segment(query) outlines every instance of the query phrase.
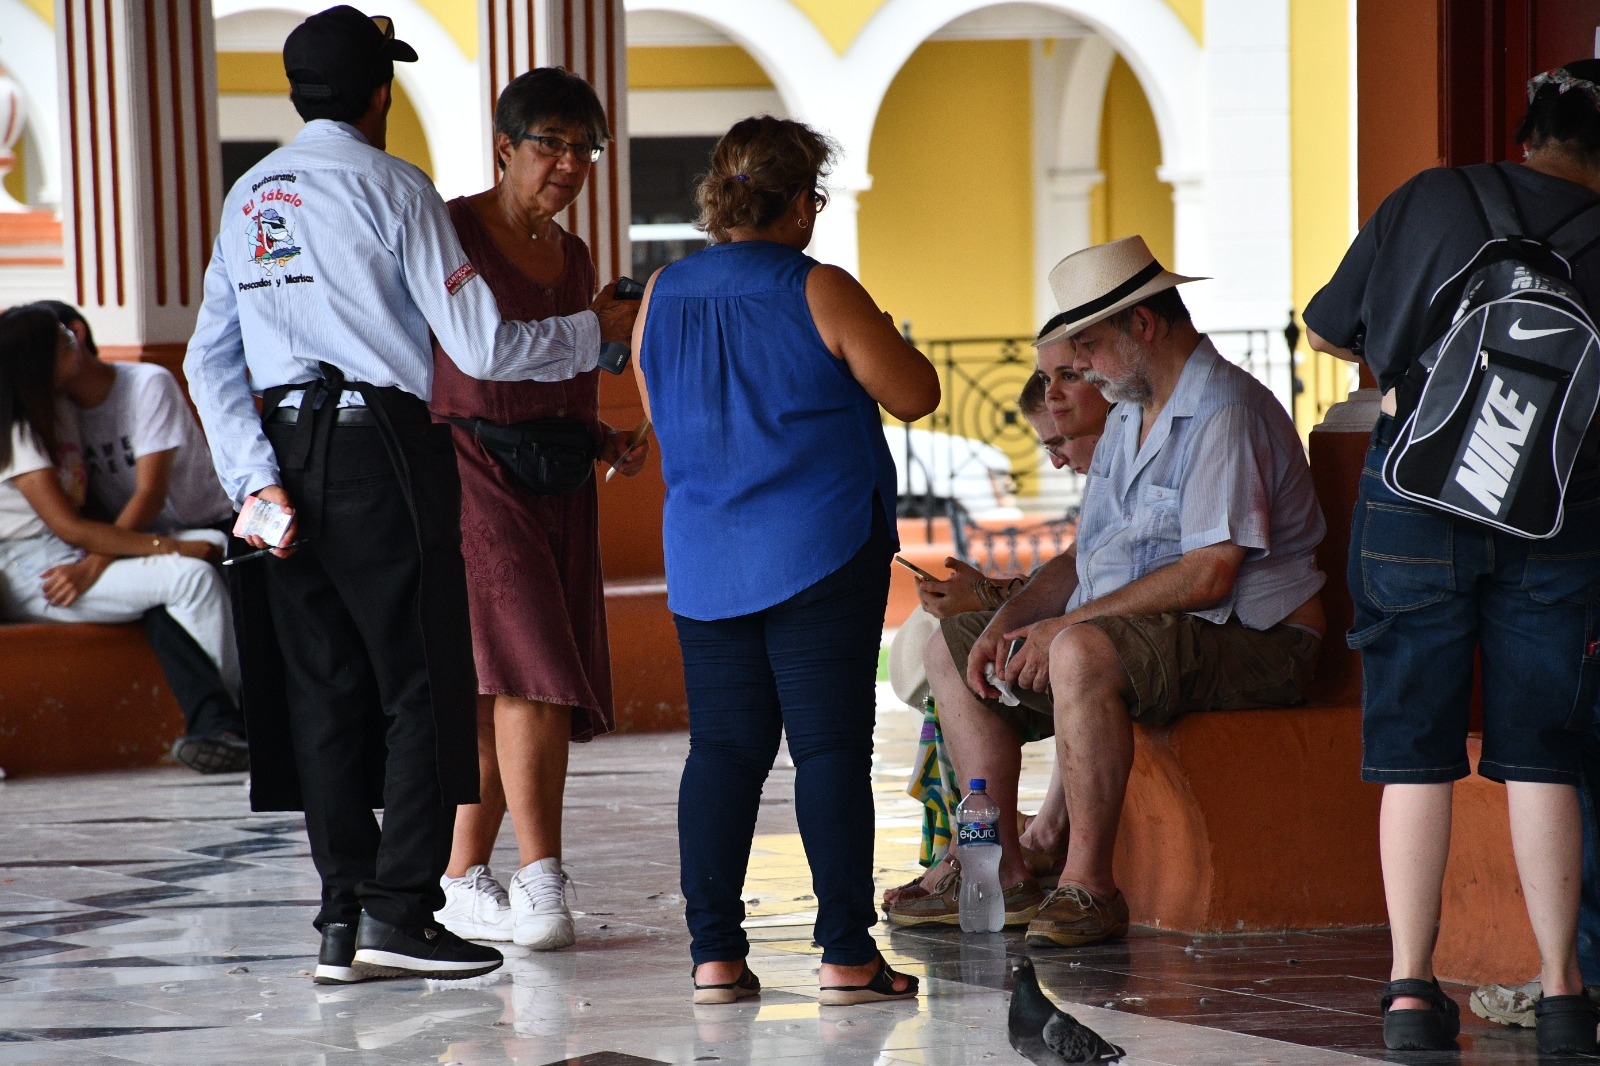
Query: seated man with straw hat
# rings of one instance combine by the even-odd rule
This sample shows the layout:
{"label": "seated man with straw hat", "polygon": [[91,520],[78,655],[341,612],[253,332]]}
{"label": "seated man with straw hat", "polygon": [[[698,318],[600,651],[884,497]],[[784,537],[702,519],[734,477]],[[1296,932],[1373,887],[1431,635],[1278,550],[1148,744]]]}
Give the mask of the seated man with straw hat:
{"label": "seated man with straw hat", "polygon": [[[948,617],[927,645],[925,661],[944,736],[960,782],[983,777],[998,808],[1007,925],[1029,923],[1029,944],[1075,946],[1122,936],[1128,928],[1128,906],[1113,877],[1112,855],[1134,751],[1133,722],[1162,725],[1191,710],[1280,706],[1299,702],[1313,672],[1324,623],[1314,551],[1326,531],[1299,437],[1284,407],[1257,379],[1225,360],[1193,324],[1175,286],[1196,280],[1165,271],[1138,236],[1075,252],[1055,267],[1049,281],[1062,311],[1043,327],[1034,346],[1071,345],[1073,365],[1114,404],[1090,467],[1076,546],[1047,564],[999,610]],[[1070,824],[1066,863],[1058,887],[1046,897],[1023,863],[1015,817],[1021,743],[1055,735]],[[886,910],[895,925],[957,924],[960,869],[952,857],[894,895]],[[1001,681],[1015,699],[1002,703]]]}

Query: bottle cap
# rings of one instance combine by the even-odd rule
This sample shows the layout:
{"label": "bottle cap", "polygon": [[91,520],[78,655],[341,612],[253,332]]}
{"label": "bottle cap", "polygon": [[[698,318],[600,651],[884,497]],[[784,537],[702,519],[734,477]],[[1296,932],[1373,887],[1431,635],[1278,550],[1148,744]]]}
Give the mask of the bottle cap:
{"label": "bottle cap", "polygon": [[969,789],[972,791],[986,791],[986,779],[978,778],[974,778],[969,780]]}

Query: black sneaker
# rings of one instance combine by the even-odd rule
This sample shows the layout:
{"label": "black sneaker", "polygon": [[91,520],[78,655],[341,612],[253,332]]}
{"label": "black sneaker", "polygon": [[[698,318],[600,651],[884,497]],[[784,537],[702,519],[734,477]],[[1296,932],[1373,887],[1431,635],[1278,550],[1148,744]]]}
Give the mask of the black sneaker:
{"label": "black sneaker", "polygon": [[243,772],[249,768],[249,754],[247,742],[231,732],[207,736],[185,736],[178,739],[172,749],[173,756],[184,765],[202,774]]}
{"label": "black sneaker", "polygon": [[422,977],[447,980],[474,977],[491,972],[503,964],[503,956],[497,950],[462,939],[436,923],[404,928],[378,920],[363,911],[361,916],[356,940],[353,969],[364,977]]}
{"label": "black sneaker", "polygon": [[327,923],[322,930],[322,942],[313,981],[319,984],[342,984],[359,982],[366,979],[367,975],[356,970],[352,965],[356,949],[356,925],[348,923]]}

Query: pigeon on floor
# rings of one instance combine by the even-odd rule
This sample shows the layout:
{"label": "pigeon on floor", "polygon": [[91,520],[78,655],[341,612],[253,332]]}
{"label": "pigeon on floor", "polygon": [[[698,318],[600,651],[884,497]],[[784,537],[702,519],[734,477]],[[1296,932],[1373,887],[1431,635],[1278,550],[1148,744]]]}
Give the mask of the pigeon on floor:
{"label": "pigeon on floor", "polygon": [[1066,1063],[1112,1062],[1122,1058],[1126,1052],[1120,1047],[1109,1043],[1089,1028],[1058,1009],[1041,991],[1032,961],[1024,955],[1013,963],[1014,986],[1009,1010],[1008,1029],[1011,1047],[1037,1066],[1055,1066]]}

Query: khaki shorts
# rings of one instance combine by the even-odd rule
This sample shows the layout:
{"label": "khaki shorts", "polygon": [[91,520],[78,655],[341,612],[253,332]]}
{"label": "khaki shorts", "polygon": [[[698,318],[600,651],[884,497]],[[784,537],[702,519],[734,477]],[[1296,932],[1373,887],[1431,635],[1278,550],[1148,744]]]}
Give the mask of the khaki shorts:
{"label": "khaki shorts", "polygon": [[[1234,619],[1219,625],[1188,614],[1167,613],[1157,615],[1100,617],[1085,622],[1103,631],[1114,646],[1134,692],[1129,707],[1132,720],[1148,725],[1165,724],[1190,711],[1281,707],[1300,703],[1315,670],[1320,638],[1306,630],[1281,624],[1266,630],[1253,630]],[[1054,708],[1049,694],[1018,688],[1019,707],[1008,707],[991,698],[979,701],[1012,726],[1025,742],[1054,735]],[[970,650],[994,612],[972,612],[941,620],[941,630],[956,666],[964,675]]]}

